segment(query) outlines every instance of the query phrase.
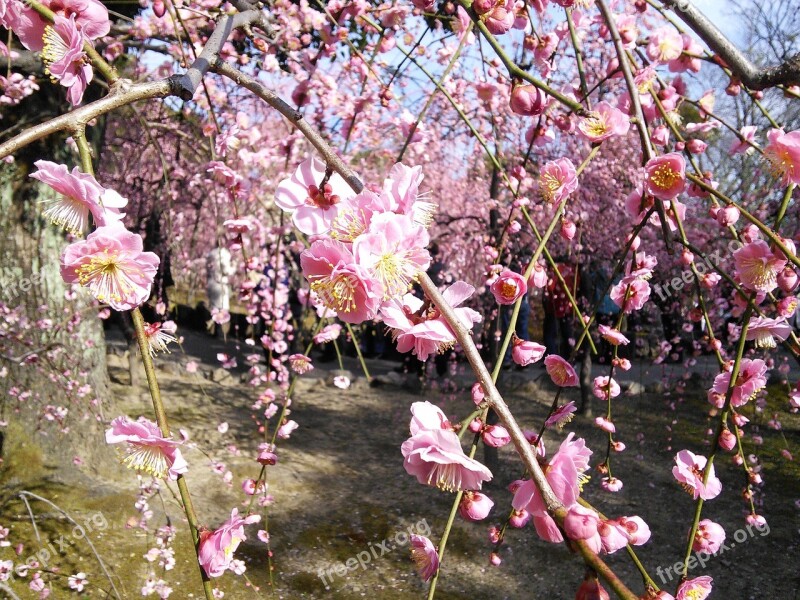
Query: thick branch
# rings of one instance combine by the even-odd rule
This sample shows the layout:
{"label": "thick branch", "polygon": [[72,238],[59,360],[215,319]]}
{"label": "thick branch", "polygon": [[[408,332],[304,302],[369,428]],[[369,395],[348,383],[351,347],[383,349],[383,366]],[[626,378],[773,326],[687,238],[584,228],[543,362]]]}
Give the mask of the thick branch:
{"label": "thick branch", "polygon": [[722,58],[733,74],[748,88],[752,90],[760,90],[781,85],[800,85],[800,53],[796,54],[780,65],[761,69],[756,66],[697,8],[688,0],[663,0],[665,5],[672,9],[708,46],[715,53]]}
{"label": "thick branch", "polygon": [[179,76],[174,76],[160,81],[137,84],[123,85],[118,84],[110,94],[99,100],[83,106],[39,125],[27,129],[18,135],[0,145],[0,159],[13,154],[23,147],[47,136],[64,130],[75,131],[81,127],[85,127],[91,120],[106,113],[137,101],[155,98],[162,98],[172,95],[177,95],[182,88],[178,80]]}

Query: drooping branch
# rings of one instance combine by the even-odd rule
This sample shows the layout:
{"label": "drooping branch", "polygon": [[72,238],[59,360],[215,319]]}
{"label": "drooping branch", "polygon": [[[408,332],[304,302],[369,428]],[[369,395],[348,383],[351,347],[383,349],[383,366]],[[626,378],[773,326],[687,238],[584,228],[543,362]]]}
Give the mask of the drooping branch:
{"label": "drooping branch", "polygon": [[800,85],[800,53],[795,54],[780,65],[762,68],[756,66],[689,0],[663,0],[664,4],[671,9],[722,59],[734,75],[748,88],[756,91],[780,85]]}

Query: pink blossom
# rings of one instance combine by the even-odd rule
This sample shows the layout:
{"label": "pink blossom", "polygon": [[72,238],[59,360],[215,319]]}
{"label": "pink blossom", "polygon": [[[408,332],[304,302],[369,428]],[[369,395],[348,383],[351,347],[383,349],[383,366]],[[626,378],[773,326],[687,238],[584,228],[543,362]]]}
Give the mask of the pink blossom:
{"label": "pink blossom", "polygon": [[353,244],[353,253],[357,263],[383,285],[383,301],[398,297],[411,289],[412,282],[416,280],[420,272],[425,271],[430,265],[430,255],[426,248],[430,238],[424,227],[414,222],[409,216],[392,213],[383,213],[373,217],[367,232],[358,237]]}
{"label": "pink blossom", "polygon": [[626,529],[616,520],[604,520],[599,523],[597,530],[602,544],[602,550],[610,555],[625,547],[629,544],[629,540]]}
{"label": "pink blossom", "polygon": [[743,126],[739,132],[741,137],[734,140],[729,150],[729,154],[737,154],[742,153],[751,154],[755,149],[754,140],[757,129],[756,126]]}
{"label": "pink blossom", "polygon": [[608,419],[601,416],[599,416],[594,419],[595,426],[604,431],[608,433],[615,433],[616,429],[614,423]]}
{"label": "pink blossom", "polygon": [[792,327],[787,323],[785,319],[772,319],[764,317],[752,317],[749,322],[746,337],[747,340],[755,340],[755,348],[775,348],[776,344],[775,339],[783,341],[789,336],[792,331]]}
{"label": "pink blossom", "polygon": [[[440,352],[453,346],[456,340],[455,335],[450,326],[434,308],[420,315],[423,304],[421,300],[410,294],[406,294],[402,300],[395,300],[384,303],[380,310],[384,323],[395,330],[398,352],[412,352],[421,360],[426,360],[430,354]],[[444,298],[453,309],[456,315],[465,328],[469,330],[482,319],[480,313],[460,305],[474,293],[474,287],[459,280],[442,292]]]}
{"label": "pink blossom", "polygon": [[280,182],[275,192],[275,204],[283,210],[292,214],[292,220],[298,230],[309,235],[318,235],[328,231],[338,211],[337,206],[341,200],[355,195],[343,179],[336,172],[326,179],[326,165],[315,158],[310,158],[300,164],[292,176]]}
{"label": "pink blossom", "polygon": [[798,279],[797,271],[791,266],[787,265],[777,276],[776,281],[781,290],[787,293],[791,293],[797,285]]}
{"label": "pink blossom", "polygon": [[[572,506],[576,502],[585,479],[584,474],[589,466],[589,458],[592,453],[586,446],[583,439],[573,440],[574,433],[570,433],[550,460],[545,472],[546,478],[558,499],[566,506]],[[511,505],[517,510],[527,510],[533,517],[535,530],[541,538],[552,542],[562,542],[563,538],[556,524],[547,512],[545,504],[535,484],[530,480],[522,480],[516,487]]]}
{"label": "pink blossom", "polygon": [[756,291],[768,293],[775,289],[777,285],[777,275],[783,269],[787,262],[782,255],[772,251],[766,242],[759,239],[736,250],[733,254],[737,276],[744,287]]}
{"label": "pink blossom", "polygon": [[46,67],[45,72],[50,75],[52,79],[68,89],[67,98],[73,106],[80,104],[85,91],[94,76],[91,64],[83,50],[84,39],[76,25],[74,14],[68,19],[56,14],[53,25],[46,25],[44,32],[44,46],[42,50],[42,60]]}
{"label": "pink blossom", "polygon": [[613,493],[620,491],[623,487],[623,481],[615,477],[604,477],[601,481],[601,487],[606,491]]}
{"label": "pink blossom", "polygon": [[180,442],[164,437],[156,424],[142,417],[137,421],[132,421],[127,417],[118,417],[111,422],[111,427],[105,432],[106,443],[111,444],[126,442],[127,446],[126,452],[122,462],[129,468],[144,472],[157,478],[163,479],[168,476],[174,480],[180,475],[188,471],[188,466],[179,449]]}
{"label": "pink blossom", "polygon": [[673,475],[676,479],[695,500],[699,497],[705,500],[711,500],[721,493],[722,484],[715,474],[713,463],[710,467],[707,482],[703,484],[703,472],[707,463],[706,457],[695,454],[687,450],[681,450],[675,457],[676,466],[672,470]]}
{"label": "pink blossom", "polygon": [[322,328],[313,338],[314,343],[319,344],[323,344],[331,342],[339,338],[341,334],[342,328],[338,323],[332,323]]}
{"label": "pink blossom", "polygon": [[679,586],[675,600],[705,600],[711,594],[713,579],[708,576],[702,576],[684,582]]}
{"label": "pink blossom", "polygon": [[500,35],[505,33],[511,29],[514,24],[516,17],[514,8],[515,0],[499,0],[493,3],[491,10],[485,14],[481,15],[481,19],[484,20],[487,30],[494,35]]}
{"label": "pink blossom", "polygon": [[301,254],[300,260],[303,273],[310,283],[312,290],[326,307],[334,311],[341,320],[350,323],[358,323],[372,319],[376,316],[383,291],[382,285],[361,266],[355,262],[353,255],[343,242],[327,239],[321,239],[312,243],[311,247]]}
{"label": "pink blossom", "polygon": [[699,522],[692,546],[693,551],[709,554],[715,554],[720,548],[724,541],[726,536],[723,527],[716,523],[708,519],[704,519]]}
{"label": "pink blossom", "polygon": [[443,412],[436,406],[428,401],[414,402],[411,407],[412,418],[410,424],[410,433],[413,436],[422,431],[445,429],[446,430],[452,430],[452,426]]}
{"label": "pink blossom", "polygon": [[89,583],[85,572],[80,572],[74,575],[70,575],[68,578],[68,587],[73,590],[77,592],[81,592],[85,589],[83,588]]}
{"label": "pink blossom", "polygon": [[662,200],[671,200],[684,191],[686,183],[685,170],[685,161],[682,155],[678,153],[671,153],[651,159],[645,166],[646,175],[645,188],[647,192]]}
{"label": "pink blossom", "polygon": [[231,512],[231,517],[219,528],[212,532],[207,530],[200,532],[200,539],[198,551],[198,559],[201,566],[208,577],[218,577],[231,567],[233,560],[233,555],[241,542],[247,539],[244,530],[244,526],[261,521],[261,516],[256,514],[243,518],[238,515],[238,509],[234,508]]}
{"label": "pink blossom", "polygon": [[524,277],[517,273],[508,269],[504,269],[490,287],[490,290],[498,303],[502,305],[508,305],[513,304],[527,292],[527,284]]}
{"label": "pink blossom", "polygon": [[526,366],[540,360],[546,351],[546,347],[535,342],[523,340],[514,335],[512,336],[512,360],[517,364],[521,366]]}
{"label": "pink blossom", "polygon": [[304,374],[314,369],[311,359],[307,356],[303,354],[291,354],[288,358],[292,371],[298,374]]}
{"label": "pink blossom", "polygon": [[620,517],[617,521],[622,528],[624,529],[630,544],[638,546],[646,543],[651,538],[651,532],[649,527],[644,520],[637,516],[630,517]]}
{"label": "pink blossom", "polygon": [[[739,373],[731,394],[731,406],[736,407],[742,406],[754,398],[757,393],[766,386],[767,380],[766,376],[767,368],[766,363],[760,359],[742,359]],[[707,392],[709,402],[722,408],[719,403],[724,401],[730,386],[731,376],[731,371],[724,371],[716,376],[711,389]]]}
{"label": "pink blossom", "polygon": [[576,171],[574,164],[567,158],[563,157],[553,161],[548,162],[542,169],[538,181],[538,188],[540,193],[545,201],[552,204],[560,204],[573,192],[578,189],[578,183]]}
{"label": "pink blossom", "polygon": [[170,353],[168,345],[170,343],[179,341],[173,335],[177,329],[176,324],[172,321],[166,321],[162,323],[145,324],[144,330],[149,350],[151,356],[155,356],[156,353],[161,352]]}
{"label": "pink blossom", "polygon": [[108,304],[117,311],[129,310],[137,307],[150,297],[150,289],[160,260],[153,252],[143,252],[143,242],[141,236],[128,231],[120,224],[98,227],[85,241],[75,242],[67,247],[61,257],[61,275],[66,283],[86,286],[97,300]]}
{"label": "pink blossom", "polygon": [[464,519],[472,521],[479,521],[484,519],[489,515],[494,503],[489,497],[481,493],[468,490],[464,492],[459,507],[459,513]]}
{"label": "pink blossom", "polygon": [[614,379],[607,376],[599,376],[593,379],[593,394],[597,397],[603,399],[610,399],[619,396],[621,390],[619,384]]}
{"label": "pink blossom", "polygon": [[611,288],[610,297],[615,304],[624,310],[622,312],[629,313],[641,309],[650,297],[651,288],[648,282],[632,274],[625,277]]}
{"label": "pink blossom", "polygon": [[546,428],[555,426],[561,428],[572,420],[577,409],[573,400],[567,403],[567,404],[557,407],[547,419],[545,423]]}
{"label": "pink blossom", "polygon": [[684,47],[684,43],[680,33],[673,27],[669,25],[665,25],[654,31],[650,36],[649,43],[647,47],[647,55],[653,62],[667,63],[680,57]]}
{"label": "pink blossom", "polygon": [[411,557],[420,576],[423,580],[427,582],[435,575],[439,568],[439,557],[435,547],[428,537],[412,534],[410,537],[411,553]]}
{"label": "pink blossom", "polygon": [[630,123],[629,118],[625,113],[605,102],[601,102],[596,105],[591,113],[579,121],[578,128],[579,132],[588,140],[593,143],[598,143],[614,136],[623,136],[627,134],[630,128]]}
{"label": "pink blossom", "polygon": [[293,420],[285,420],[283,424],[279,427],[276,434],[279,439],[288,439],[291,435],[299,426],[297,422]]}
{"label": "pink blossom", "polygon": [[97,226],[109,225],[125,216],[118,210],[128,204],[126,200],[111,190],[107,190],[97,183],[93,176],[82,172],[75,166],[70,174],[66,166],[43,160],[39,160],[34,163],[38,170],[30,175],[46,184],[59,194],[60,198],[48,203],[43,215],[57,225],[61,226],[71,233],[82,236],[88,226],[88,217],[90,212]]}
{"label": "pink blossom", "polygon": [[[97,39],[108,34],[110,29],[109,13],[105,6],[97,0],[43,0],[42,4],[61,18],[70,18],[74,16],[76,26],[83,36],[91,40]],[[41,51],[45,44],[44,38],[47,25],[46,21],[31,8],[24,7],[13,15],[9,23],[25,47],[32,51]]]}
{"label": "pink blossom", "polygon": [[683,41],[683,47],[682,54],[669,62],[669,70],[672,72],[680,72],[691,71],[696,73],[700,71],[702,63],[700,57],[704,53],[704,48],[691,36],[687,34],[680,34]]}
{"label": "pink blossom", "polygon": [[767,135],[769,143],[764,150],[765,157],[769,160],[773,174],[780,179],[780,184],[786,186],[791,183],[800,184],[800,130],[786,133],[778,129],[772,129]]}
{"label": "pink blossom", "polygon": [[[388,176],[384,181],[383,193],[381,199],[384,204],[384,209],[395,213],[408,215],[417,223],[424,226],[428,226],[432,220],[436,205],[420,199],[419,187],[424,177],[421,166],[409,167],[401,163],[396,163],[390,171]],[[388,198],[388,205],[385,203]]]}
{"label": "pink blossom", "polygon": [[275,446],[268,443],[259,444],[259,453],[256,461],[265,466],[271,466],[276,464],[278,460],[277,454],[275,452]]}
{"label": "pink blossom", "polygon": [[564,531],[570,539],[577,540],[585,540],[589,546],[596,553],[600,552],[601,546],[601,540],[597,530],[601,520],[595,511],[575,503],[569,507],[563,523]]}
{"label": "pink blossom", "polygon": [[544,363],[548,374],[551,378],[554,384],[560,387],[572,387],[578,385],[578,377],[572,365],[558,355],[551,354],[544,359]]}
{"label": "pink blossom", "polygon": [[628,338],[623,335],[619,330],[603,325],[598,325],[598,331],[601,337],[614,346],[623,345],[627,345],[629,342]]}
{"label": "pink blossom", "polygon": [[404,459],[404,467],[409,474],[415,476],[421,484],[434,486],[446,491],[479,490],[483,482],[492,479],[492,473],[483,465],[465,455],[457,435],[453,431],[440,429],[420,431],[404,442],[401,448]]}

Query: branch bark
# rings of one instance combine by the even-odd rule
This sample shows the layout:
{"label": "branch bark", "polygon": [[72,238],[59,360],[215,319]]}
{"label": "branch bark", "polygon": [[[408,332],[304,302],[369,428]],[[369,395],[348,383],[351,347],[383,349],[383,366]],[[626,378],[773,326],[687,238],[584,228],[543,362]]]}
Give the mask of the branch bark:
{"label": "branch bark", "polygon": [[738,79],[748,88],[756,91],[781,85],[800,85],[800,52],[794,55],[780,65],[762,68],[756,66],[696,7],[688,0],[663,0],[664,4],[675,12],[677,16],[705,42],[711,50],[724,60],[725,64]]}

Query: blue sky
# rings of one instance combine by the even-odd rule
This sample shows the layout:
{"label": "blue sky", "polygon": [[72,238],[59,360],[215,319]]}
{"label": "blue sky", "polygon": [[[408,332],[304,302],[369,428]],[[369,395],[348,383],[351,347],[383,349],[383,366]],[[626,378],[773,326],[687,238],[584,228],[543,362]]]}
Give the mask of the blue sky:
{"label": "blue sky", "polygon": [[733,12],[735,10],[732,6],[730,0],[691,0],[694,5],[698,8],[732,41],[738,45],[741,41],[742,25],[740,21]]}

